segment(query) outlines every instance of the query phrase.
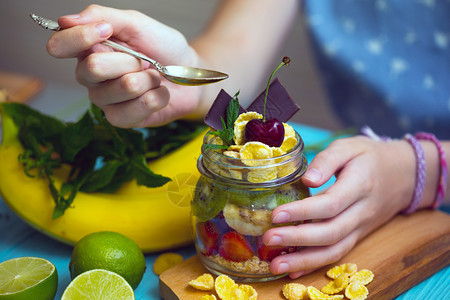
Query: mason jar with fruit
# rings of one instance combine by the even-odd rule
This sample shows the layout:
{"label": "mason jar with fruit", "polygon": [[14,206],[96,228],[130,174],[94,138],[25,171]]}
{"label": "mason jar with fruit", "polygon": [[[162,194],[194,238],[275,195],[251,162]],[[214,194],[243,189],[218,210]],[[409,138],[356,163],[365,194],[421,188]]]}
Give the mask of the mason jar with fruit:
{"label": "mason jar with fruit", "polygon": [[[204,266],[211,272],[218,275],[225,274],[238,281],[245,282],[269,281],[284,276],[271,274],[269,267],[271,260],[277,256],[297,251],[299,247],[268,246],[263,243],[262,238],[265,231],[275,226],[296,225],[294,224],[272,224],[271,213],[277,206],[302,199],[310,196],[310,191],[300,180],[307,168],[307,162],[303,152],[304,145],[301,136],[286,122],[299,108],[291,99],[279,81],[275,80],[246,110],[240,107],[236,94],[233,98],[223,91],[218,96],[204,122],[214,129],[205,135],[204,142],[197,166],[201,176],[198,181],[191,207],[192,220],[197,251]],[[288,110],[275,107],[293,108]],[[285,59],[279,67],[287,63]],[[271,75],[270,82],[276,69]]]}

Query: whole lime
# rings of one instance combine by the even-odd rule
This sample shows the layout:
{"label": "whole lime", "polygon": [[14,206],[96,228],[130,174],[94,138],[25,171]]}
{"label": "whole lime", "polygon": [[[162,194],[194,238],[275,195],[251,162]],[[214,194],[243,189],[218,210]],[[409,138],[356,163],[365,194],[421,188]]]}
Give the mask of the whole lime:
{"label": "whole lime", "polygon": [[144,274],[146,267],[145,258],[142,251],[136,243],[131,239],[122,234],[115,232],[103,231],[89,234],[78,241],[73,250],[69,267],[72,280],[78,275],[87,271],[95,269],[103,269],[114,272],[122,276],[131,286],[134,290],[138,286]]}

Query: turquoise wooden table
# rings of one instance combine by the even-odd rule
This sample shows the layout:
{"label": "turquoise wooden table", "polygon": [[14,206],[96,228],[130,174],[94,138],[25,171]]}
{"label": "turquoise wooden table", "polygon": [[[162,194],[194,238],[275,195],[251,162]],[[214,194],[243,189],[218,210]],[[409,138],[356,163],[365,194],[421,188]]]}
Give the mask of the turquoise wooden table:
{"label": "turquoise wooden table", "polygon": [[[16,257],[29,256],[43,257],[54,263],[57,269],[59,277],[59,284],[56,299],[60,298],[64,290],[70,282],[70,275],[68,267],[72,251],[72,247],[59,242],[48,237],[32,228],[15,215],[0,198],[0,262]],[[450,269],[447,261],[447,265],[440,271],[398,297],[396,299],[450,299]],[[159,294],[158,278],[151,269],[156,258],[160,253],[150,254],[146,256],[147,269],[141,283],[135,291],[136,299],[160,299]],[[310,145],[328,138],[330,134],[328,131],[297,124],[293,124],[297,131],[301,133],[306,145]],[[31,105],[43,110],[51,106],[53,102],[45,99],[45,94]],[[186,258],[193,256],[195,253],[193,246],[175,250]],[[82,106],[75,105],[59,115],[65,116],[69,110],[71,115],[76,111],[82,109]],[[308,154],[308,160],[312,159],[314,153]]]}

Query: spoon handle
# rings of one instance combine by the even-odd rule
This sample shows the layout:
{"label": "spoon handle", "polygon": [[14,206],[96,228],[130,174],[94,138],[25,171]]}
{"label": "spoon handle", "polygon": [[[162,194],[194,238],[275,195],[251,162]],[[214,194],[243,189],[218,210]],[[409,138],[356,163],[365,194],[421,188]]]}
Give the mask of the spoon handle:
{"label": "spoon handle", "polygon": [[144,55],[129,48],[114,42],[110,40],[105,41],[101,43],[110,47],[120,51],[131,55],[139,59],[141,59],[150,62],[158,71],[162,72],[164,71],[164,67],[159,63],[152,59]]}
{"label": "spoon handle", "polygon": [[61,29],[61,28],[58,23],[52,20],[41,17],[33,13],[30,13],[30,17],[40,26],[45,29],[53,31],[60,31]]}
{"label": "spoon handle", "polygon": [[[161,64],[154,60],[148,57],[129,48],[109,40],[107,40],[101,43],[103,44],[120,51],[131,55],[135,57],[149,62],[160,72],[164,72],[165,68]],[[41,17],[31,12],[30,16],[35,22],[43,28],[48,30],[57,31],[62,30],[58,23],[52,20]]]}

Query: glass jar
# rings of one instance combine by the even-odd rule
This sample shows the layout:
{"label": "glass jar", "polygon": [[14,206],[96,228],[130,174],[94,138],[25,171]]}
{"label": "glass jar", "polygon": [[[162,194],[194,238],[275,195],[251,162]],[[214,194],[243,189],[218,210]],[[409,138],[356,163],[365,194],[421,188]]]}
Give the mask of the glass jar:
{"label": "glass jar", "polygon": [[[270,261],[276,256],[297,251],[298,247],[267,246],[263,244],[262,237],[265,231],[274,226],[292,225],[294,224],[271,224],[271,213],[273,209],[280,205],[305,198],[310,196],[310,190],[299,180],[307,168],[307,162],[303,152],[303,142],[300,135],[296,133],[297,142],[293,149],[287,153],[278,157],[258,159],[241,159],[231,153],[202,148],[202,153],[198,160],[197,167],[201,174],[196,186],[191,208],[192,221],[194,232],[196,250],[204,266],[212,273],[216,275],[225,274],[237,281],[244,282],[257,282],[273,280],[285,276],[286,274],[276,275],[272,274],[269,269]],[[217,137],[207,134],[204,139],[204,144],[215,144]]]}

